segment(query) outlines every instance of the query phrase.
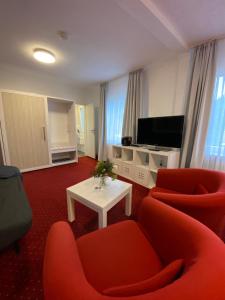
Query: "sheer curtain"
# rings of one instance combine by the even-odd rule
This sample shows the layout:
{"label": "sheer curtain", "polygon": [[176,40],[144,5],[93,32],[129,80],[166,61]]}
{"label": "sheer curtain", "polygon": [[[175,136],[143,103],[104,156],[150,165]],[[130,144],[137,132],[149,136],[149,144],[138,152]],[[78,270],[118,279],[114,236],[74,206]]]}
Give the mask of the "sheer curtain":
{"label": "sheer curtain", "polygon": [[213,169],[225,170],[225,54],[225,40],[223,40],[218,42],[217,50],[216,67],[216,77],[214,86],[214,90],[212,102],[209,122],[206,142],[204,152],[204,156],[203,167]]}
{"label": "sheer curtain", "polygon": [[124,113],[126,98],[127,94],[128,78],[128,74],[115,80],[113,80],[108,83],[108,87],[106,95],[106,145],[115,144],[121,144],[122,129]]}

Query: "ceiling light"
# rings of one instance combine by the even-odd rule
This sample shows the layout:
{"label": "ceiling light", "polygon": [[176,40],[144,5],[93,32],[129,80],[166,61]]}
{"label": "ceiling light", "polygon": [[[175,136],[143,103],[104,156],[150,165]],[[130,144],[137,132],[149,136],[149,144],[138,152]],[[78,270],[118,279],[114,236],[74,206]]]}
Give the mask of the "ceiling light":
{"label": "ceiling light", "polygon": [[37,60],[43,63],[45,63],[49,64],[54,63],[56,59],[55,60],[55,55],[49,51],[48,50],[37,48],[39,49],[34,49],[33,53],[33,57]]}

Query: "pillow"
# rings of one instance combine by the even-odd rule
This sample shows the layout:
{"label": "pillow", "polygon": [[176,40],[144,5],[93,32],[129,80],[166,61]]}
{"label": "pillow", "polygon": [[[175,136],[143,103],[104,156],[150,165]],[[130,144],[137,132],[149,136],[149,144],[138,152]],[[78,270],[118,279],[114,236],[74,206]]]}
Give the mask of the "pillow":
{"label": "pillow", "polygon": [[194,190],[194,194],[208,194],[208,192],[206,188],[201,184],[197,184]]}
{"label": "pillow", "polygon": [[180,273],[184,263],[184,259],[178,259],[169,264],[165,268],[155,275],[145,280],[135,283],[126,285],[122,285],[105,289],[102,293],[105,295],[110,296],[133,296],[142,294],[152,292],[158,289],[162,288],[173,281],[178,277]]}

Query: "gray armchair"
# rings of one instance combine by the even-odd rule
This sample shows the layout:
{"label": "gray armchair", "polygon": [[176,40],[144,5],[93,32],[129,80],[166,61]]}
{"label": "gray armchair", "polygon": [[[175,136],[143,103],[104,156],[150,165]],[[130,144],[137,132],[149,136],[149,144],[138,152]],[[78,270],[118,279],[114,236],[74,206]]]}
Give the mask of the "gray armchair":
{"label": "gray armchair", "polygon": [[11,244],[15,243],[17,252],[19,250],[18,245],[19,239],[23,237],[30,228],[32,223],[32,212],[29,204],[24,190],[22,181],[22,177],[18,168],[9,166],[0,166],[0,251]]}

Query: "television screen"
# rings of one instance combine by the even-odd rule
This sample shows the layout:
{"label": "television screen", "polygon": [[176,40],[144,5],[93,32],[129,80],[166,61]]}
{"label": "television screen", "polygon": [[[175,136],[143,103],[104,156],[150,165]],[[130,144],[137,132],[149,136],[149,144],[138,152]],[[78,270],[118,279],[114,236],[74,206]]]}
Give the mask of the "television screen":
{"label": "television screen", "polygon": [[137,143],[143,145],[150,145],[166,147],[175,148],[180,148],[182,143],[182,137],[184,120],[184,116],[169,116],[167,117],[162,117],[142,118],[138,119],[138,128]]}

